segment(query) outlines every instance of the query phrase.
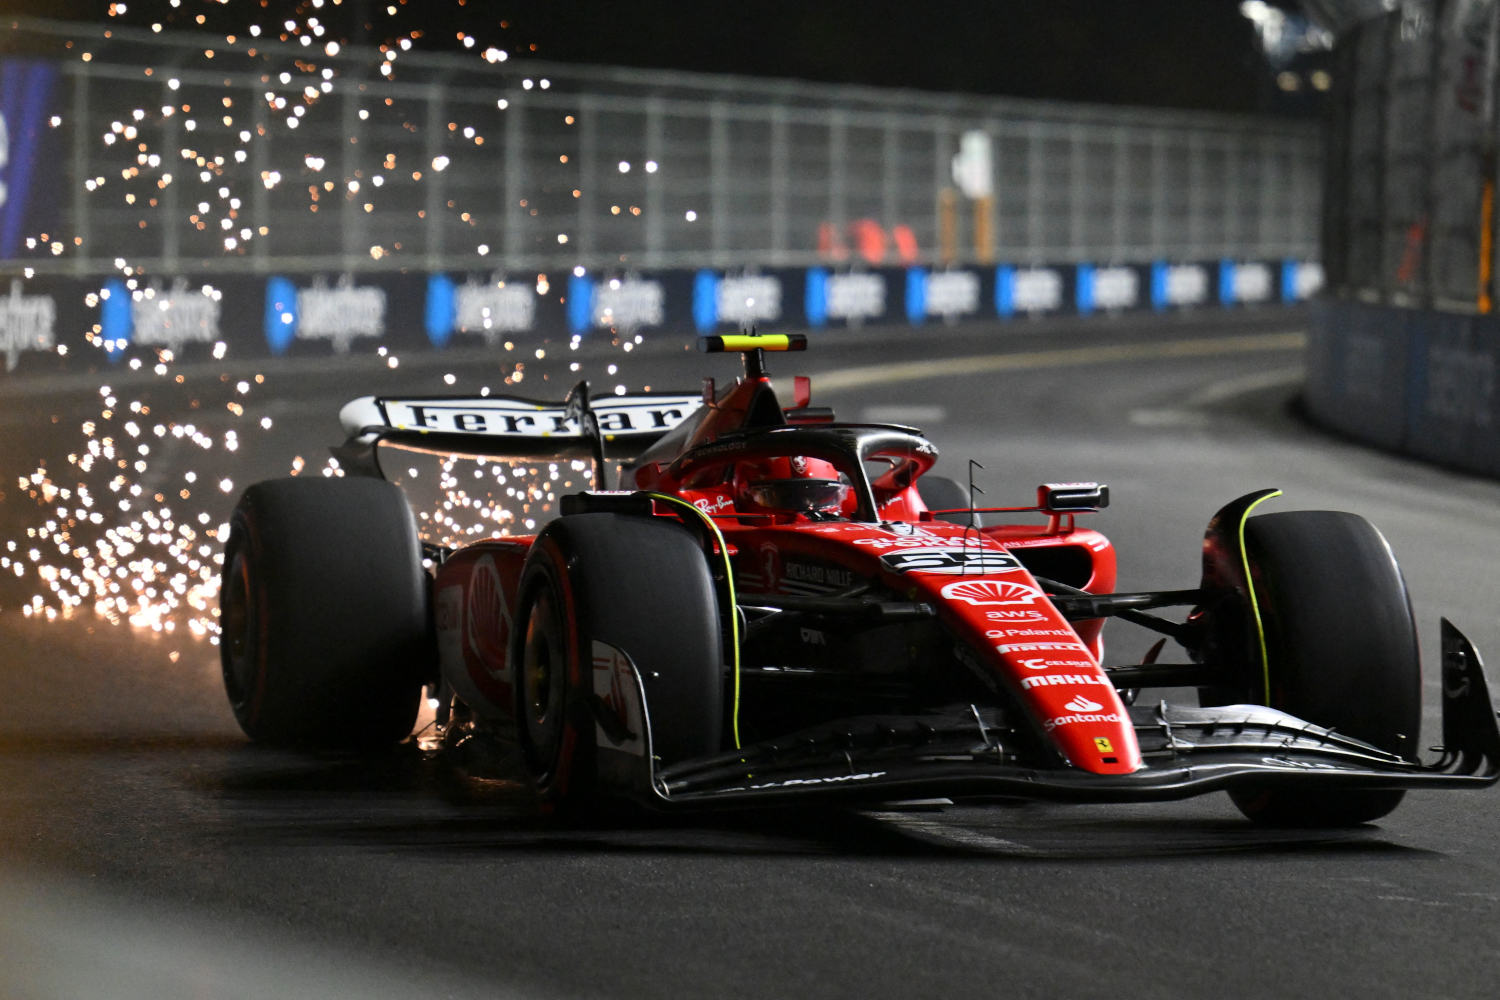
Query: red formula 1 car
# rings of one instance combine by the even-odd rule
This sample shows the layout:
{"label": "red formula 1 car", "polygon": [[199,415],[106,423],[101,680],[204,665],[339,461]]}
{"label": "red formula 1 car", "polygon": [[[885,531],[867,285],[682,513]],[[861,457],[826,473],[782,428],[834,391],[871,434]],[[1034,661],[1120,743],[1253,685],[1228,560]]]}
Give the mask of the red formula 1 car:
{"label": "red formula 1 car", "polygon": [[[278,743],[369,747],[409,737],[424,684],[437,702],[434,745],[474,761],[507,747],[549,808],[620,796],[664,808],[757,803],[800,796],[867,800],[1018,798],[1103,802],[1166,800],[1222,789],[1254,821],[1342,826],[1385,816],[1411,787],[1484,787],[1500,777],[1500,734],[1477,653],[1453,625],[1442,623],[1443,734],[1436,760],[1419,760],[1420,669],[1412,614],[1399,569],[1379,532],[1354,514],[1304,511],[1250,515],[1276,491],[1255,492],[1227,505],[1208,522],[1200,584],[1171,592],[1118,592],[1112,544],[1077,518],[1107,504],[1107,488],[1091,483],[1042,485],[1031,507],[974,509],[959,483],[927,475],[938,451],[911,427],[835,422],[800,377],[786,407],[763,368],[764,351],[802,348],[798,336],[705,337],[705,349],[743,351],[744,374],[723,391],[591,398],[582,384],[560,405],[505,397],[359,398],[342,411],[349,441],[337,453],[352,476],[268,481],[246,489],[233,516],[222,585],[222,668],[235,715],[251,738]],[[598,488],[560,496],[559,515],[532,534],[424,546],[402,489],[379,476],[384,446],[434,453],[586,460]],[[1111,618],[1163,634],[1146,663],[1110,664],[1100,634]],[[1169,704],[1141,691],[1197,688],[1195,704]],[[1159,658],[1167,639],[1181,652]]]}

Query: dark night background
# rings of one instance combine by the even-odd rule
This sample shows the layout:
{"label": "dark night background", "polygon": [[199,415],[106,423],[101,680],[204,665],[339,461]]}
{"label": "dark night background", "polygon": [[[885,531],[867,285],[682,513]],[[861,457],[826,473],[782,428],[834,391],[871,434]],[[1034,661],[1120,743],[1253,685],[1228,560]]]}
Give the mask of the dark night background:
{"label": "dark night background", "polygon": [[497,45],[513,55],[562,62],[677,69],[1037,98],[1244,112],[1309,111],[1316,94],[1282,92],[1238,0],[747,0],[712,3],[651,0],[560,2],[489,0],[343,0],[342,4],[243,0],[227,4],[204,0],[126,0],[124,13],[111,16],[108,0],[8,0],[5,11],[47,17],[223,34],[242,31],[252,22],[280,32],[283,20],[318,17],[333,37],[376,44],[419,30],[418,48],[458,50],[459,31],[475,36],[479,46]]}

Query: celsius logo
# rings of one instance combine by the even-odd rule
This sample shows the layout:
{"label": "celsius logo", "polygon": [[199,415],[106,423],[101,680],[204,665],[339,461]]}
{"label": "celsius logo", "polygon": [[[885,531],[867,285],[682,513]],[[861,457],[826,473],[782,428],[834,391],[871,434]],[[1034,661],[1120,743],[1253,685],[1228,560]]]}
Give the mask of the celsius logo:
{"label": "celsius logo", "polygon": [[1031,605],[1042,595],[1035,587],[1009,581],[981,580],[964,580],[945,585],[941,591],[943,598],[961,600],[974,606],[995,605]]}
{"label": "celsius logo", "polygon": [[1091,661],[1083,658],[1061,658],[1057,659],[1039,658],[1028,658],[1019,660],[1021,665],[1028,669],[1037,671],[1046,670],[1052,667],[1086,668],[1093,665]]}
{"label": "celsius logo", "polygon": [[1104,706],[1093,701],[1082,695],[1078,695],[1072,700],[1066,703],[1064,707],[1072,711],[1085,713],[1098,711]]}

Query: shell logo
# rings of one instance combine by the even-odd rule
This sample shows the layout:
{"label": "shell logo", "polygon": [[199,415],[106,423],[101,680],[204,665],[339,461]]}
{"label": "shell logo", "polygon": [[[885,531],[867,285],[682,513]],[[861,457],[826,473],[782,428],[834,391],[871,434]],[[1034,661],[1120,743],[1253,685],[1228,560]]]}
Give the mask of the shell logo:
{"label": "shell logo", "polygon": [[1043,595],[1034,587],[1009,581],[985,580],[962,580],[944,586],[940,592],[945,599],[958,599],[975,606],[998,605],[1030,605]]}
{"label": "shell logo", "polygon": [[465,636],[470,650],[484,669],[497,676],[506,673],[507,650],[512,624],[504,588],[494,559],[487,555],[476,561],[470,577],[466,611]]}

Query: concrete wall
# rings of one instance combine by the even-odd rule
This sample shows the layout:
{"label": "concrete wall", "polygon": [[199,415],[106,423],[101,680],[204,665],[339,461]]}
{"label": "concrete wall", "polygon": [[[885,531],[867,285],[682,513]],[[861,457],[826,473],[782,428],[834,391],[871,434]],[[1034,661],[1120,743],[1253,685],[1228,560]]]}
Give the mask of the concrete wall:
{"label": "concrete wall", "polygon": [[1467,315],[1373,305],[1325,296],[1313,303],[1308,359],[1307,407],[1313,418],[1327,426],[1376,445],[1481,474],[1500,476],[1500,396],[1496,386],[1500,359],[1500,317]]}

